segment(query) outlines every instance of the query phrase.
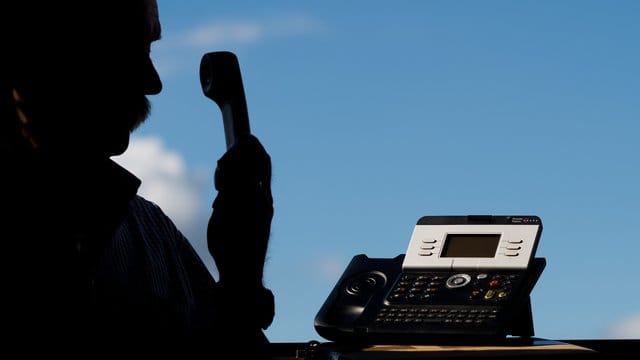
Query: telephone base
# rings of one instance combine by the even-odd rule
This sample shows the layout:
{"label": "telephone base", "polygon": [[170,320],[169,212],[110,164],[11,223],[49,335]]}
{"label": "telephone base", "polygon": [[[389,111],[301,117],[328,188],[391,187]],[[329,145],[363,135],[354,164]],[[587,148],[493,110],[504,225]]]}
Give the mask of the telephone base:
{"label": "telephone base", "polygon": [[[487,345],[500,345],[506,340],[527,342],[535,335],[534,329],[530,293],[547,264],[545,258],[533,258],[527,271],[506,272],[500,271],[498,277],[512,282],[512,294],[502,300],[484,297],[469,301],[465,300],[474,288],[472,283],[458,289],[443,290],[444,285],[439,285],[435,298],[423,303],[393,303],[391,296],[406,276],[415,286],[416,277],[426,276],[441,283],[448,277],[454,278],[456,273],[429,272],[422,273],[407,273],[402,271],[403,253],[391,259],[385,258],[368,258],[365,254],[355,256],[316,317],[314,324],[317,332],[323,337],[336,343],[365,345],[370,344]],[[495,272],[467,271],[471,278],[482,277],[475,286],[486,287]]]}

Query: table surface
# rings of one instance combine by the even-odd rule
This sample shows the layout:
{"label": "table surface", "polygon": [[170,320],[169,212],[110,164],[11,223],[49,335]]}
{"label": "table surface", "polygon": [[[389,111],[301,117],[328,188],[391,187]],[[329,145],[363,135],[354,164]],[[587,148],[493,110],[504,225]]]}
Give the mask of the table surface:
{"label": "table surface", "polygon": [[292,343],[281,342],[272,344],[272,359],[277,360],[311,359],[320,360],[324,359],[333,360],[422,359],[497,358],[538,358],[547,360],[554,359],[633,359],[640,360],[640,340],[613,339],[609,340],[598,339],[572,340],[554,340],[537,338],[523,340],[519,339],[508,339],[502,344],[476,345],[374,345],[362,346],[315,341]]}

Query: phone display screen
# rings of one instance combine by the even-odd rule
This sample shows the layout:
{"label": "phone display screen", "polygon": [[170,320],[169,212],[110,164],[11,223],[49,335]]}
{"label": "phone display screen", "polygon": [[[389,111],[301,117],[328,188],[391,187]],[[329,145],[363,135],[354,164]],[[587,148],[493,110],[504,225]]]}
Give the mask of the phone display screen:
{"label": "phone display screen", "polygon": [[494,258],[500,238],[500,234],[447,234],[445,239],[441,257],[453,257],[462,258],[466,257],[483,258]]}

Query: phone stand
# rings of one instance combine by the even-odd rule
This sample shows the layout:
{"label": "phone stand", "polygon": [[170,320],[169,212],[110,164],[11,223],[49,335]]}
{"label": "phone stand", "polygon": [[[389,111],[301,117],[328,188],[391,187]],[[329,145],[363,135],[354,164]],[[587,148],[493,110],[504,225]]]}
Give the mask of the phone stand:
{"label": "phone stand", "polygon": [[[508,334],[509,334],[523,338],[529,338],[535,335],[531,302],[530,295],[522,303],[522,307],[515,314],[513,321],[508,329]],[[533,285],[535,283],[542,273],[546,265],[546,258],[533,258],[530,265],[530,272],[531,270]]]}

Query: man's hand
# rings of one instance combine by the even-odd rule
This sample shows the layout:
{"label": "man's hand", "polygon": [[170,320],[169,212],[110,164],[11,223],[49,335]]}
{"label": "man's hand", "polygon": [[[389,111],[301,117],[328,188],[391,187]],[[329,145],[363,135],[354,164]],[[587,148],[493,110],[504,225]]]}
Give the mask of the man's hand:
{"label": "man's hand", "polygon": [[228,288],[251,287],[262,287],[262,278],[273,213],[273,201],[271,191],[271,159],[259,140],[252,134],[238,140],[218,161],[215,176],[215,186],[218,191],[213,207],[213,212],[208,225],[208,247],[218,267],[220,285]]}

